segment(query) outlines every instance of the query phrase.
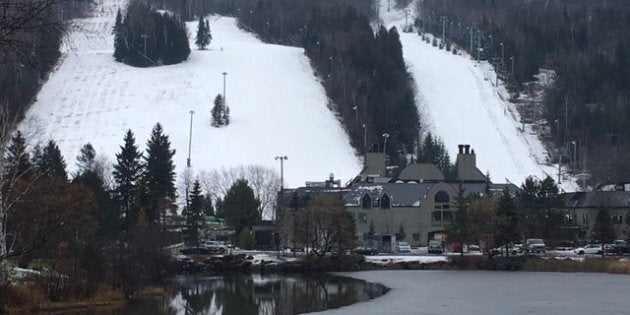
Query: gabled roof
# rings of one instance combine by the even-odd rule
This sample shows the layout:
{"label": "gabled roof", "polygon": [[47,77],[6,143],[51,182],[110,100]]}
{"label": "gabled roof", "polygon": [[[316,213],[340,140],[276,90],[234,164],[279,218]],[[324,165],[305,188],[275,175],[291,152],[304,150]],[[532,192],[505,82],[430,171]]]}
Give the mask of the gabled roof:
{"label": "gabled roof", "polygon": [[388,195],[391,201],[391,205],[394,207],[418,207],[426,196],[427,192],[431,189],[434,183],[385,183],[381,184],[371,183],[355,183],[343,196],[346,206],[361,206],[361,199],[367,194],[372,198],[373,204],[384,194]]}
{"label": "gabled roof", "polygon": [[565,207],[572,208],[598,208],[602,206],[610,208],[630,208],[630,192],[626,191],[595,191],[591,192],[578,192],[561,194]]}
{"label": "gabled roof", "polygon": [[412,180],[435,181],[443,181],[444,177],[443,173],[433,164],[425,164],[415,163],[409,165],[402,170],[398,178],[401,180]]}

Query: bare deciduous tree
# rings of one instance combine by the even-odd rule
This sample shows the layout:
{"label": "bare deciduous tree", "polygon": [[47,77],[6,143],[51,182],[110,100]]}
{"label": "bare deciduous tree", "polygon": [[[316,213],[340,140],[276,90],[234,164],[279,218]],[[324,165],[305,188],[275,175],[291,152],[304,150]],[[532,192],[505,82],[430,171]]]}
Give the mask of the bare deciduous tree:
{"label": "bare deciduous tree", "polygon": [[205,191],[209,192],[214,199],[222,197],[226,195],[228,189],[239,179],[243,179],[247,180],[261,204],[259,210],[263,218],[273,217],[273,212],[276,204],[277,194],[280,188],[280,179],[277,173],[273,170],[267,167],[260,165],[250,165],[246,166],[233,167],[228,169],[215,170],[208,172],[202,172],[200,175],[200,180]]}

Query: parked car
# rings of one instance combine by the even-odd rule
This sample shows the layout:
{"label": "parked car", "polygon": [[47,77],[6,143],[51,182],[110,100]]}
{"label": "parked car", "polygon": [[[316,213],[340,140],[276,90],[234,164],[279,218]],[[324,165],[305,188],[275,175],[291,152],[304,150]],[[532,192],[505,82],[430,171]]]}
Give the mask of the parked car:
{"label": "parked car", "polygon": [[527,239],[525,243],[525,247],[524,248],[525,252],[530,253],[545,253],[546,246],[543,240],[541,239]]}
{"label": "parked car", "polygon": [[579,255],[590,254],[602,254],[603,250],[603,248],[601,244],[588,244],[587,246],[581,247],[575,249],[574,252]]}
{"label": "parked car", "polygon": [[628,252],[628,246],[626,241],[624,240],[614,240],[610,245],[609,250],[608,252],[613,254],[622,255]]}
{"label": "parked car", "polygon": [[361,246],[355,248],[354,251],[356,254],[365,255],[374,255],[378,253],[378,251],[376,248],[368,246]]}
{"label": "parked car", "polygon": [[443,249],[440,242],[436,240],[430,240],[428,246],[428,253],[431,254],[441,254],[443,253]]}
{"label": "parked car", "polygon": [[405,252],[409,253],[411,252],[411,248],[409,244],[408,243],[403,241],[404,242],[397,242],[396,247],[396,251],[399,252]]}
{"label": "parked car", "polygon": [[470,244],[469,246],[468,244],[467,251],[470,252],[480,252],[480,246],[475,244]]}
{"label": "parked car", "polygon": [[228,245],[224,242],[220,241],[206,241],[204,244],[205,247],[209,248],[209,250],[213,253],[225,254],[229,249]]}

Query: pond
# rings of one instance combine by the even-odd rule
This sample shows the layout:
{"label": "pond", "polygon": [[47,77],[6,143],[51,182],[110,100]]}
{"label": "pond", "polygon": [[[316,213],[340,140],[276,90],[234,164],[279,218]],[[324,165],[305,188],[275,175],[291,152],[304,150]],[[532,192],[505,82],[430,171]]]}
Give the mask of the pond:
{"label": "pond", "polygon": [[302,275],[235,275],[212,277],[179,277],[172,280],[169,291],[166,296],[155,299],[146,299],[130,303],[120,310],[98,310],[71,314],[96,315],[114,314],[118,315],[205,314],[239,315],[258,314],[298,314],[336,308],[376,298],[386,293],[389,289],[382,285],[344,277],[324,274]]}

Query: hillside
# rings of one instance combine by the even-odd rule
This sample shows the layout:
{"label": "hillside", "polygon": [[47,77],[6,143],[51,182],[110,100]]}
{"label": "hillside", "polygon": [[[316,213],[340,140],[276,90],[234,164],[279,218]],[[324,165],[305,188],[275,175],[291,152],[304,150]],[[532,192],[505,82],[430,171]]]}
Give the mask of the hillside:
{"label": "hillside", "polygon": [[[97,3],[94,18],[74,20],[71,33],[63,50],[63,60],[42,89],[21,127],[33,143],[53,139],[57,141],[71,171],[75,168],[75,157],[82,145],[91,141],[97,152],[113,163],[126,129],[133,129],[139,144],[144,145],[155,122],[162,123],[176,151],[175,162],[179,173],[185,168],[188,150],[190,111],[194,110],[191,159],[194,171],[259,163],[279,170],[275,155],[286,155],[290,158],[285,165],[285,183],[289,186],[301,185],[306,180],[325,179],[331,173],[345,181],[360,171],[360,163],[349,144],[348,136],[327,106],[328,101],[323,88],[316,78],[301,48],[264,44],[253,36],[237,28],[234,19],[214,16],[209,19],[213,40],[208,49],[200,52],[195,46],[188,61],[177,65],[149,68],[134,68],[114,61],[112,28],[117,8],[123,8],[124,0],[102,0]],[[210,110],[215,96],[223,91],[223,72],[227,72],[227,103],[231,111],[231,125],[218,129],[210,126]],[[196,22],[188,23],[189,34],[195,34]]]}
{"label": "hillside", "polygon": [[[545,150],[535,134],[526,126],[525,132],[521,131],[520,117],[512,104],[505,100],[507,93],[503,85],[499,80],[499,87],[494,86],[495,79],[493,69],[485,62],[477,63],[466,55],[454,55],[422,41],[417,32],[407,33],[400,32],[400,37],[405,61],[416,82],[416,102],[425,128],[442,138],[452,158],[456,156],[459,144],[470,144],[477,154],[477,166],[483,172],[489,172],[492,180],[496,182],[509,181],[519,185],[530,175],[543,179],[547,174],[557,180],[557,167],[553,165],[545,165]],[[387,0],[381,0],[380,20],[389,27],[395,26],[399,29],[403,29],[405,22],[404,10],[391,9],[387,11]],[[409,25],[415,15],[416,4],[414,0],[407,7]],[[574,190],[574,183],[565,182],[562,187],[566,190]]]}

